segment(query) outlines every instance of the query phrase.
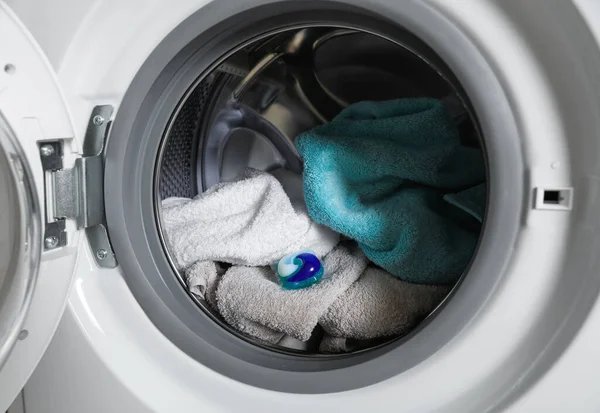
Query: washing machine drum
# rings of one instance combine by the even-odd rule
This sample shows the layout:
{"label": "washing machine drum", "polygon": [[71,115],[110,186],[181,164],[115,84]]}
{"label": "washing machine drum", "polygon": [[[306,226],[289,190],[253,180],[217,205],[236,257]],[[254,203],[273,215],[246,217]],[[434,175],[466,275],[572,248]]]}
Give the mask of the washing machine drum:
{"label": "washing machine drum", "polygon": [[[107,148],[105,198],[123,202],[107,202],[107,219],[112,244],[128,285],[154,324],[175,344],[199,362],[230,377],[255,386],[284,391],[314,393],[347,390],[375,383],[408,369],[434,353],[458,331],[435,330],[448,337],[426,340],[420,331],[438,317],[454,291],[429,304],[429,312],[418,317],[411,330],[367,340],[350,338],[333,353],[322,345],[323,331],[318,327],[306,343],[287,337],[276,343],[267,342],[230,325],[202,295],[190,291],[186,274],[176,268],[162,216],[163,201],[172,198],[193,198],[219,183],[233,180],[249,168],[269,172],[283,168],[301,175],[304,164],[293,142],[298,135],[331,121],[345,108],[357,102],[427,97],[439,99],[456,121],[461,137],[485,154],[484,140],[473,107],[460,82],[440,57],[420,39],[390,22],[345,10],[339,13],[328,11],[316,20],[314,14],[289,13],[241,24],[223,23],[219,30],[191,38],[180,48],[158,47],[149,60],[156,63],[144,67],[128,91],[114,121]],[[152,71],[154,82],[143,81],[145,70]],[[309,375],[320,374],[325,381],[312,382]],[[395,355],[397,351],[409,351],[412,356]],[[165,61],[165,66],[156,65],[157,60]]]}
{"label": "washing machine drum", "polygon": [[[237,177],[247,166],[266,171],[282,167],[301,173],[302,165],[292,141],[296,136],[330,120],[349,104],[364,101],[381,101],[402,98],[430,97],[449,100],[450,110],[467,112],[459,93],[426,59],[427,52],[410,37],[400,44],[367,32],[338,28],[318,27],[284,31],[251,44],[228,57],[211,72],[202,78],[183,102],[166,140],[160,175],[160,194],[163,199],[170,197],[192,197],[219,182]],[[463,122],[462,128],[474,127]]]}
{"label": "washing machine drum", "polygon": [[[158,197],[161,201],[170,198],[192,198],[219,183],[234,180],[250,168],[263,171],[273,171],[283,168],[301,175],[304,165],[294,145],[294,137],[330,121],[346,107],[356,102],[428,97],[440,99],[457,119],[462,135],[476,147],[480,144],[475,119],[469,117],[468,101],[456,85],[428,60],[428,49],[410,37],[394,41],[357,29],[317,26],[287,29],[263,36],[231,51],[201,76],[182,98],[163,139],[157,167]],[[300,351],[304,356],[333,350],[334,344],[323,342],[322,332],[316,331],[307,343],[286,336],[279,342],[270,344],[231,328],[223,321],[215,307],[207,304],[204,294],[194,294],[191,282],[181,270],[177,275],[183,287],[192,289],[190,297],[222,327],[256,346],[280,352]],[[379,346],[398,338],[397,335],[367,340],[343,339],[341,347],[334,349],[356,352]],[[169,234],[164,235],[164,246],[169,254]],[[428,304],[433,311],[441,299]]]}
{"label": "washing machine drum", "polygon": [[[221,182],[231,181],[244,174],[247,168],[265,171],[274,171],[284,168],[301,176],[303,165],[294,145],[294,137],[331,120],[345,107],[356,102],[428,97],[442,99],[450,112],[468,118],[457,122],[465,135],[477,144],[474,122],[469,119],[458,92],[418,51],[364,31],[326,27],[314,27],[288,30],[266,37],[232,53],[214,69],[201,78],[188,97],[181,102],[181,108],[164,140],[164,150],[158,170],[160,196],[162,200],[169,198],[191,198]],[[302,343],[285,336],[276,347],[280,351],[292,349],[315,353],[322,349],[333,350],[332,337],[324,340],[316,330],[311,341]],[[336,339],[340,351],[365,349],[389,340],[390,336],[372,340]],[[192,294],[193,300],[219,320],[218,312],[204,300],[204,294]],[[435,309],[437,302],[425,293],[421,299],[432,302],[421,305]],[[194,291],[193,281],[180,273],[182,284]],[[266,344],[250,336],[244,337],[262,347]],[[407,319],[421,318],[423,314],[406,314]],[[167,233],[165,246],[168,252],[170,247]],[[201,289],[211,289],[203,284]]]}

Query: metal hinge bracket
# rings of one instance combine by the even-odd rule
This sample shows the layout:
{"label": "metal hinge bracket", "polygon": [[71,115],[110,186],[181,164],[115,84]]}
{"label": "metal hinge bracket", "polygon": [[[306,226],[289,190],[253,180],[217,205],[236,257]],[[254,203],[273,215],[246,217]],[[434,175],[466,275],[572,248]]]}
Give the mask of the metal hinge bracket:
{"label": "metal hinge bracket", "polygon": [[67,244],[66,219],[73,219],[78,229],[84,228],[98,266],[109,268],[115,267],[117,263],[107,234],[104,204],[104,149],[110,126],[113,107],[108,105],[94,107],[89,121],[83,147],[82,156],[77,158],[72,168],[63,168],[64,142],[60,140],[40,142],[40,154],[43,168],[50,176],[45,193],[51,198],[51,217],[47,219],[44,245],[46,250],[56,249]]}

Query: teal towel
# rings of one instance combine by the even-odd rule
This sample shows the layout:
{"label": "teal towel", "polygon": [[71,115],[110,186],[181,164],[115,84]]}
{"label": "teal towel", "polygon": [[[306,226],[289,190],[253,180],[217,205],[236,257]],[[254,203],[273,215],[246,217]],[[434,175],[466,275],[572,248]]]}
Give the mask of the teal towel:
{"label": "teal towel", "polygon": [[444,200],[468,213],[480,222],[482,222],[484,217],[486,200],[487,193],[485,184],[481,184],[457,193],[444,195]]}
{"label": "teal towel", "polygon": [[456,126],[440,101],[432,99],[401,99],[382,102],[360,102],[345,109],[331,122],[299,136],[295,143],[304,163],[303,184],[308,211],[313,219],[358,242],[369,259],[392,274],[408,282],[432,284],[447,284],[455,282],[461,275],[472,256],[477,242],[485,205],[485,166],[481,150],[462,145]]}

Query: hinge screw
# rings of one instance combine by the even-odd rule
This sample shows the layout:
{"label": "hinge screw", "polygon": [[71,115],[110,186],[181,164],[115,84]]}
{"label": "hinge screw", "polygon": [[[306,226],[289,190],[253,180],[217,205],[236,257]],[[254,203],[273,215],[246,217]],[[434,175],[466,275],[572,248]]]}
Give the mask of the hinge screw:
{"label": "hinge screw", "polygon": [[40,152],[42,156],[46,157],[50,156],[55,153],[53,152],[55,151],[53,146],[48,144],[47,144],[40,146]]}
{"label": "hinge screw", "polygon": [[58,241],[59,243],[58,237],[54,236],[48,236],[50,237],[46,237],[44,242],[47,249],[52,249],[58,246]]}
{"label": "hinge screw", "polygon": [[99,260],[103,260],[107,258],[108,254],[108,253],[105,249],[101,249],[96,252],[96,255]]}
{"label": "hinge screw", "polygon": [[99,115],[95,115],[97,116],[94,116],[92,121],[94,125],[99,126],[103,124],[105,119],[101,116]]}

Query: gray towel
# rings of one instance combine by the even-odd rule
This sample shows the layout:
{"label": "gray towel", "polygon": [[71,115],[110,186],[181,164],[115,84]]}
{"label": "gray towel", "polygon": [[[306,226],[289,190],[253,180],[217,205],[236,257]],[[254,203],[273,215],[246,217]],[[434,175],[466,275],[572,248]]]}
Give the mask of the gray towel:
{"label": "gray towel", "polygon": [[[431,312],[441,301],[449,291],[450,287],[412,284],[392,276],[387,272],[377,267],[370,266],[354,284],[332,304],[318,322],[328,334],[336,338],[369,339],[378,337],[402,334],[406,333]],[[342,351],[346,345],[342,340],[332,340],[326,347],[339,347]]]}
{"label": "gray towel", "polygon": [[352,340],[342,337],[334,337],[326,334],[323,338],[319,346],[319,351],[325,353],[333,353],[348,352],[354,350],[353,346],[349,345],[349,341]]}
{"label": "gray towel", "polygon": [[217,310],[216,295],[216,291],[219,279],[223,275],[224,270],[218,263],[211,261],[198,261],[190,266],[185,272],[186,281],[189,291],[201,299],[205,299],[207,303],[211,306],[213,310]]}
{"label": "gray towel", "polygon": [[286,290],[281,287],[273,270],[269,267],[253,267],[235,266],[229,269],[222,277],[216,293],[219,312],[230,325],[245,333],[271,343],[277,343],[285,334],[302,341],[307,341],[320,318],[335,301],[356,281],[366,268],[368,262],[365,256],[356,246],[351,247],[340,245],[324,257],[325,275],[321,282],[309,288],[298,290]]}
{"label": "gray towel", "polygon": [[162,223],[171,252],[177,268],[185,270],[198,261],[219,261],[239,265],[258,266],[271,265],[287,254],[304,249],[312,249],[320,258],[325,255],[338,243],[339,235],[325,227],[314,223],[308,215],[303,202],[292,203],[278,180],[268,173],[250,169],[236,181],[220,183],[191,200],[178,198],[163,200]]}

